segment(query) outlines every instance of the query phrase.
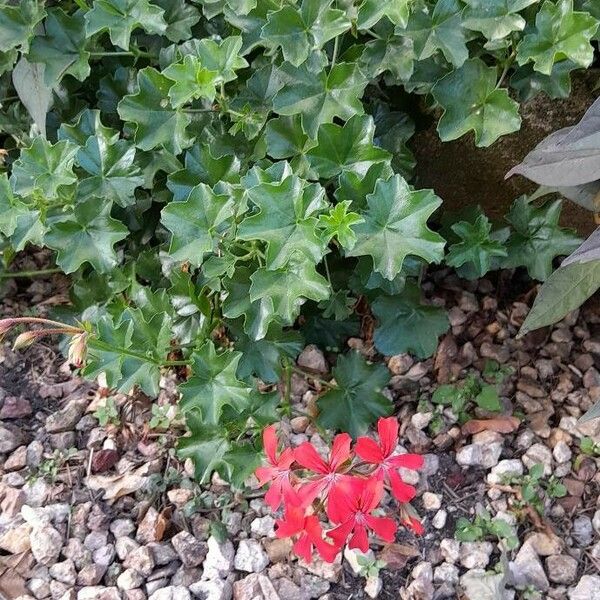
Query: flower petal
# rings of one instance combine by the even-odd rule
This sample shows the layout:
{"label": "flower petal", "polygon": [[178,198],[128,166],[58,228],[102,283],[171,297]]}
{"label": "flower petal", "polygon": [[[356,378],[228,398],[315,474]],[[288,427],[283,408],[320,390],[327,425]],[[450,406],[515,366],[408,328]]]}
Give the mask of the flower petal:
{"label": "flower petal", "polygon": [[302,534],[297,541],[293,544],[293,552],[298,556],[304,559],[305,562],[310,564],[312,561],[312,544],[309,538],[306,534]]}
{"label": "flower petal", "polygon": [[381,448],[373,439],[366,437],[360,437],[355,444],[355,453],[365,462],[373,464],[380,464],[385,459]]}
{"label": "flower petal", "polygon": [[391,456],[385,461],[390,465],[396,468],[400,468],[400,467],[413,470],[418,470],[422,468],[424,463],[423,456],[416,454],[401,454],[399,455]]}
{"label": "flower petal", "polygon": [[270,425],[263,430],[263,445],[265,453],[270,463],[274,465],[277,464],[277,460],[276,456],[277,446],[278,441],[277,440],[276,430],[274,425]]}
{"label": "flower petal", "polygon": [[340,548],[344,545],[354,526],[354,520],[355,519],[351,518],[333,529],[327,532],[327,536],[331,538],[338,547]]}
{"label": "flower petal", "polygon": [[379,537],[385,541],[390,542],[394,541],[397,528],[397,524],[393,519],[385,517],[378,517],[370,515],[364,517],[368,525],[377,535]]}
{"label": "flower petal", "polygon": [[384,490],[383,482],[377,478],[372,478],[367,480],[363,488],[360,499],[360,504],[362,512],[368,513],[378,506],[382,498]]}
{"label": "flower petal", "polygon": [[313,445],[309,442],[302,442],[294,451],[295,459],[300,465],[317,473],[326,474],[329,472],[328,465],[318,453]]}
{"label": "flower petal", "polygon": [[383,454],[386,457],[390,456],[398,443],[398,436],[399,426],[397,418],[393,417],[386,418],[380,418],[377,425],[380,442]]}
{"label": "flower petal", "polygon": [[354,532],[348,543],[348,547],[352,549],[356,548],[360,550],[364,553],[368,552],[369,547],[367,530],[365,526],[356,524],[354,530]]}
{"label": "flower petal", "polygon": [[255,475],[257,478],[260,486],[264,485],[268,482],[272,481],[277,473],[277,469],[270,466],[260,466],[255,471]]}
{"label": "flower petal", "polygon": [[406,503],[411,501],[416,495],[416,491],[414,487],[404,482],[396,470],[390,469],[388,472],[388,476],[391,486],[393,496],[401,503]]}
{"label": "flower petal", "polygon": [[332,446],[329,463],[329,467],[331,471],[337,471],[340,466],[352,456],[350,450],[352,439],[346,432],[335,436]]}
{"label": "flower petal", "polygon": [[420,521],[414,517],[410,517],[402,522],[406,527],[412,530],[415,534],[420,535],[424,534],[425,531]]}
{"label": "flower petal", "polygon": [[282,502],[282,489],[281,482],[276,480],[271,485],[264,498],[266,503],[274,511],[278,509]]}

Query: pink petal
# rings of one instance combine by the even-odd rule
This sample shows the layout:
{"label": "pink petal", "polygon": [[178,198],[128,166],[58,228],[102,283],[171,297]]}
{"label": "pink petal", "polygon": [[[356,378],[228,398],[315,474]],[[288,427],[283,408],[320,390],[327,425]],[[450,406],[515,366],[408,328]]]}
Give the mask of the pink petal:
{"label": "pink petal", "polygon": [[385,541],[390,542],[394,541],[397,529],[397,525],[393,519],[385,517],[377,517],[369,515],[365,517],[367,524],[377,535],[379,537]]}
{"label": "pink petal", "polygon": [[386,463],[396,468],[400,468],[400,467],[413,470],[418,470],[422,468],[424,463],[423,456],[416,454],[402,454],[389,457],[386,461]]}
{"label": "pink petal", "polygon": [[303,442],[294,450],[295,459],[300,465],[317,473],[326,474],[329,472],[329,467],[310,442]]}
{"label": "pink petal", "polygon": [[330,455],[329,465],[330,471],[337,471],[342,464],[350,458],[351,454],[350,450],[352,438],[346,433],[336,435],[333,441],[331,454]]}
{"label": "pink petal", "polygon": [[394,450],[398,442],[398,433],[399,427],[398,420],[394,417],[390,417],[388,418],[380,418],[378,421],[378,430],[382,451],[385,457],[389,456]]}
{"label": "pink petal", "polygon": [[367,437],[362,437],[357,440],[355,447],[355,453],[365,462],[373,464],[379,464],[383,462],[384,458],[381,447],[373,440]]}

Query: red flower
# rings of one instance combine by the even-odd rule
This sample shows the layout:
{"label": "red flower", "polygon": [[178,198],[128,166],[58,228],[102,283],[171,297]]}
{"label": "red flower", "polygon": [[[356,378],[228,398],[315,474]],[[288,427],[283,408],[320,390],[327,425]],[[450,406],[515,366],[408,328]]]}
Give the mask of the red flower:
{"label": "red flower", "polygon": [[311,443],[305,442],[296,448],[294,453],[296,462],[318,475],[299,488],[299,495],[303,506],[308,506],[318,496],[326,497],[332,489],[351,477],[339,471],[352,455],[350,450],[351,438],[348,434],[344,433],[335,436],[330,454],[327,462],[322,458]]}
{"label": "red flower", "polygon": [[421,522],[417,518],[413,517],[408,517],[402,521],[403,525],[410,529],[417,535],[421,535],[425,532]]}
{"label": "red flower", "polygon": [[416,470],[423,466],[423,457],[415,454],[392,455],[398,442],[398,422],[395,417],[379,418],[378,424],[379,444],[367,437],[358,438],[355,448],[356,454],[367,463],[379,465],[373,475],[379,479],[388,478],[394,497],[400,502],[407,503],[416,496],[416,489],[403,481],[397,470],[401,467]]}
{"label": "red flower", "polygon": [[379,504],[383,495],[383,481],[374,478],[366,479],[352,478],[349,484],[335,487],[331,490],[327,507],[327,513],[331,521],[339,525],[327,534],[340,548],[350,535],[349,548],[357,548],[364,552],[368,551],[368,529],[372,529],[379,537],[388,542],[394,541],[397,525],[391,518],[372,516],[372,512]]}
{"label": "red flower", "polygon": [[270,466],[256,468],[255,474],[261,486],[269,482],[271,485],[265,496],[265,500],[270,507],[275,511],[279,507],[282,501],[286,504],[298,505],[300,501],[297,494],[292,485],[292,475],[291,466],[294,462],[294,451],[290,448],[284,449],[277,458],[277,438],[274,425],[265,428],[263,432],[263,442],[264,450],[270,464]]}
{"label": "red flower", "polygon": [[317,516],[313,515],[306,516],[302,508],[291,506],[287,506],[285,512],[285,518],[276,521],[276,535],[280,538],[299,536],[293,546],[294,553],[302,558],[309,564],[312,560],[313,547],[315,548],[322,559],[328,562],[333,562],[339,551],[337,547],[332,544],[327,543],[322,536],[323,532]]}

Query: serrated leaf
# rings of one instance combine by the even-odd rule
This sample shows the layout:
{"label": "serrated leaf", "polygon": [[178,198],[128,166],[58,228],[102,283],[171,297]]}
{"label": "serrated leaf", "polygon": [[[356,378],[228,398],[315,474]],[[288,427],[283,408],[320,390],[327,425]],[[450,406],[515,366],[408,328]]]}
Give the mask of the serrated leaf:
{"label": "serrated leaf", "polygon": [[315,263],[319,262],[324,255],[326,243],[317,228],[319,214],[326,206],[325,193],[319,184],[308,184],[297,177],[291,176],[278,183],[263,183],[247,189],[248,198],[259,210],[258,214],[246,217],[238,227],[237,235],[240,240],[262,240],[267,242],[267,268],[278,269],[285,266],[293,257],[301,256]]}
{"label": "serrated leaf", "polygon": [[274,312],[284,324],[291,325],[298,314],[301,306],[307,299],[318,301],[328,299],[330,292],[330,287],[326,279],[319,274],[312,263],[306,261],[299,263],[290,263],[284,269],[272,270],[260,268],[251,275],[250,299],[253,303],[258,300],[269,300],[272,304]]}
{"label": "serrated leaf", "polygon": [[339,356],[336,366],[333,370],[333,374],[336,384],[336,388],[330,389],[317,400],[319,411],[317,422],[321,427],[349,433],[353,438],[365,433],[370,425],[375,422],[377,418],[391,414],[393,406],[390,400],[381,393],[389,381],[390,377],[388,370],[383,364],[368,364],[357,351],[352,351],[348,354]]}
{"label": "serrated leaf", "polygon": [[385,15],[390,21],[390,22],[401,27],[405,27],[408,21],[411,7],[413,0],[363,0],[359,8],[356,23],[358,30],[365,30],[374,27]]}
{"label": "serrated leaf", "polygon": [[553,270],[552,263],[554,258],[561,255],[568,255],[580,245],[581,241],[571,230],[560,228],[559,220],[562,202],[558,200],[547,202],[538,208],[523,195],[514,202],[505,219],[514,227],[506,246],[508,255],[503,264],[510,268],[520,266],[526,267],[530,277],[543,281],[549,277]]}
{"label": "serrated leaf", "polygon": [[12,81],[19,98],[27,110],[40,133],[44,137],[46,137],[46,116],[49,109],[52,104],[52,90],[45,84],[45,65],[38,63],[29,63],[23,55],[15,66],[12,73]]}
{"label": "serrated leaf", "polygon": [[421,304],[420,297],[420,291],[416,285],[407,285],[400,296],[380,296],[371,306],[373,313],[379,322],[374,334],[374,343],[378,351],[389,356],[409,352],[421,359],[427,358],[433,354],[437,347],[438,337],[447,331],[449,327],[449,322],[445,311],[438,307]]}
{"label": "serrated leaf", "polygon": [[195,99],[204,98],[211,102],[213,101],[216,93],[216,85],[218,74],[216,71],[211,71],[204,67],[198,58],[190,55],[186,55],[181,63],[173,64],[163,71],[164,75],[175,82],[170,89],[168,93],[172,106],[177,108]]}
{"label": "serrated leaf", "polygon": [[192,27],[200,21],[201,17],[201,13],[196,7],[191,5],[184,0],[153,0],[153,4],[157,5],[164,10],[163,17],[167,24],[164,34],[171,42],[180,42],[192,38]]}
{"label": "serrated leaf", "polygon": [[375,126],[372,117],[364,115],[354,115],[342,126],[332,123],[323,124],[319,127],[316,146],[310,149],[306,154],[309,163],[320,179],[329,179],[336,176],[345,171],[352,171],[363,177],[373,164],[390,161],[390,153],[373,145],[373,139],[375,132]]}
{"label": "serrated leaf", "polygon": [[586,12],[573,12],[573,0],[558,0],[554,2],[546,0],[537,14],[535,22],[535,31],[524,36],[517,48],[517,60],[520,65],[533,61],[535,70],[546,75],[550,75],[555,62],[567,58],[581,67],[589,67],[594,57],[594,49],[590,42],[597,30],[599,22]]}
{"label": "serrated leaf", "polygon": [[504,38],[514,31],[521,31],[525,28],[526,20],[518,13],[539,0],[464,0],[467,5],[464,15],[463,27],[480,32],[489,40],[499,40]]}
{"label": "serrated leaf", "polygon": [[129,231],[122,223],[110,217],[111,204],[96,197],[93,197],[76,205],[72,214],[66,217],[60,217],[51,223],[49,232],[45,236],[46,244],[57,251],[57,263],[65,273],[73,273],[86,262],[90,264],[99,272],[107,272],[117,264],[117,259],[113,246],[127,236]]}
{"label": "serrated leaf", "polygon": [[268,14],[266,24],[262,27],[261,36],[265,43],[270,47],[281,48],[285,60],[297,67],[306,61],[312,51],[321,49],[325,43],[343,33],[350,28],[351,24],[344,11],[332,8],[333,0],[302,0],[300,8],[288,5],[284,6],[279,10]]}
{"label": "serrated leaf", "polygon": [[45,65],[44,80],[49,87],[55,87],[67,73],[80,81],[84,81],[90,74],[89,58],[90,54],[86,49],[86,40],[82,13],[78,12],[71,16],[66,14],[61,8],[50,9],[44,24],[44,35],[36,36],[32,41],[28,59],[33,63],[41,63]]}
{"label": "serrated leaf", "polygon": [[173,82],[152,67],[147,67],[138,72],[138,92],[124,97],[118,104],[118,114],[124,120],[135,124],[135,145],[143,150],[150,150],[161,147],[176,155],[193,143],[193,138],[187,134],[186,129],[191,120],[187,114],[179,109],[174,109],[169,105],[168,94]]}
{"label": "serrated leaf", "polygon": [[0,51],[4,52],[8,52],[14,49],[19,49],[27,53],[29,47],[29,43],[37,25],[45,17],[44,2],[37,0],[20,0],[18,4],[14,3],[3,2],[0,6]]}
{"label": "serrated leaf", "polygon": [[238,410],[242,409],[247,405],[250,395],[250,388],[238,379],[236,373],[241,356],[239,352],[227,351],[217,352],[212,341],[208,341],[191,355],[192,367],[192,375],[189,380],[180,387],[182,395],[180,405],[183,412],[199,410],[202,416],[202,422],[206,425],[217,425],[224,407],[228,405]]}
{"label": "serrated leaf", "polygon": [[439,49],[447,60],[456,67],[460,67],[468,57],[465,34],[463,29],[461,16],[462,6],[458,0],[438,0],[434,6],[433,11],[429,12],[422,10],[416,11],[411,15],[405,28],[398,28],[397,33],[407,37],[413,41],[413,49],[418,60],[424,60],[434,55]]}
{"label": "serrated leaf", "polygon": [[36,137],[31,146],[22,150],[18,160],[14,163],[10,180],[13,191],[20,196],[27,196],[35,192],[40,192],[49,200],[57,198],[59,192],[59,188],[73,184],[77,179],[73,172],[73,164],[78,147],[67,141],[62,141],[52,144],[41,137]]}
{"label": "serrated leaf", "polygon": [[367,205],[367,196],[373,193],[376,183],[380,180],[388,180],[394,173],[391,167],[385,163],[378,163],[369,168],[367,172],[364,176],[360,176],[352,172],[345,172],[340,175],[339,180],[339,186],[335,192],[336,199],[340,202],[347,200],[351,202],[350,207],[354,210],[364,209]]}
{"label": "serrated leaf", "polygon": [[485,215],[480,214],[473,223],[466,221],[457,222],[451,226],[452,231],[459,237],[461,241],[450,246],[446,259],[447,264],[454,267],[468,267],[467,278],[476,279],[484,276],[491,269],[493,257],[507,257],[507,251],[501,242],[491,237],[491,224]]}
{"label": "serrated leaf", "polygon": [[136,28],[143,28],[147,33],[164,34],[168,26],[163,17],[164,13],[163,9],[146,0],[95,0],[91,9],[85,13],[86,33],[88,37],[100,32],[108,31],[111,42],[115,45],[125,50],[129,50],[131,34]]}
{"label": "serrated leaf", "polygon": [[355,64],[343,63],[337,64],[328,72],[323,69],[316,73],[312,72],[305,63],[297,69],[287,62],[280,68],[284,76],[284,85],[277,93],[273,101],[273,109],[277,114],[290,116],[299,114],[302,118],[303,128],[312,139],[316,138],[319,124],[332,122],[336,116],[348,121],[354,114],[362,114],[364,110],[360,99],[367,84],[367,81]]}
{"label": "serrated leaf", "polygon": [[219,43],[209,38],[205,38],[199,41],[196,50],[199,59],[203,67],[209,71],[215,71],[218,75],[217,81],[225,83],[235,80],[237,77],[236,71],[244,68],[248,66],[247,61],[241,56],[242,38],[238,36],[231,36],[226,38]]}
{"label": "serrated leaf", "polygon": [[470,131],[474,131],[476,146],[483,147],[489,146],[501,136],[519,130],[521,122],[518,104],[509,97],[507,90],[496,87],[496,69],[485,65],[480,59],[472,59],[465,62],[461,68],[445,76],[433,87],[432,94],[444,111],[437,128],[442,140],[447,141],[459,138]]}
{"label": "serrated leaf", "polygon": [[391,281],[401,270],[404,260],[409,255],[419,256],[429,262],[438,262],[443,258],[444,239],[427,227],[427,220],[442,202],[431,190],[412,191],[404,179],[398,174],[386,181],[379,180],[373,193],[367,196],[368,208],[364,215],[365,221],[354,228],[357,238],[356,244],[352,250],[347,252],[347,256],[360,256],[367,255],[373,257],[374,269]]}
{"label": "serrated leaf", "polygon": [[194,187],[185,201],[168,203],[161,213],[161,223],[172,233],[169,252],[175,260],[188,261],[194,266],[198,266],[202,264],[204,254],[213,250],[217,235],[219,226],[233,215],[233,203],[228,196],[215,194],[208,185],[201,183]]}
{"label": "serrated leaf", "polygon": [[354,247],[357,238],[353,227],[365,221],[358,213],[348,211],[351,202],[348,200],[340,203],[333,207],[328,214],[319,215],[319,224],[323,229],[328,240],[335,238],[345,250],[349,251]]}

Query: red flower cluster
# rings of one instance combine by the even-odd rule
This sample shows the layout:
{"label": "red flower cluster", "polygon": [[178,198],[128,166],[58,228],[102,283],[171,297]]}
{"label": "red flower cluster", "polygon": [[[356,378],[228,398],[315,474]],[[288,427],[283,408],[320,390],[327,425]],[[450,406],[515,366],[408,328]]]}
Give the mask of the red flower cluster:
{"label": "red flower cluster", "polygon": [[[369,549],[368,536],[369,529],[386,542],[394,541],[397,525],[394,519],[373,514],[380,504],[386,485],[399,503],[399,520],[417,534],[424,533],[421,524],[409,503],[415,496],[415,488],[403,481],[398,471],[400,467],[416,470],[423,466],[423,456],[412,454],[393,455],[398,441],[398,422],[394,417],[378,420],[379,443],[367,437],[360,437],[352,449],[352,440],[348,434],[335,435],[328,459],[323,459],[310,442],[304,442],[295,449],[287,448],[277,455],[277,438],[274,425],[267,427],[263,433],[264,448],[269,466],[261,466],[255,471],[260,485],[271,484],[264,498],[273,511],[283,505],[284,517],[276,521],[276,536],[296,538],[293,549],[296,554],[310,563],[314,548],[323,560],[332,562],[345,544],[365,552]],[[332,525],[325,531],[320,518],[324,514]]]}

